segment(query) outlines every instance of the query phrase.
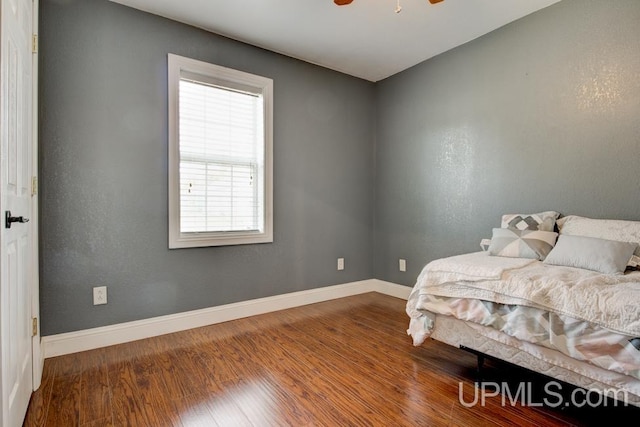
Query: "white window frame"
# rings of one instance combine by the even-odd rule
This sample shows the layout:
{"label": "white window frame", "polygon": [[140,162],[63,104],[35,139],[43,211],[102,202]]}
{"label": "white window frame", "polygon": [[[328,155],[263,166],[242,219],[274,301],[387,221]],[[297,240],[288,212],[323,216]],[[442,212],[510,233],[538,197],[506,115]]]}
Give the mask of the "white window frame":
{"label": "white window frame", "polygon": [[[169,249],[183,248],[267,243],[273,242],[273,80],[268,78],[180,56],[168,53],[168,157]],[[201,76],[203,81],[208,82],[213,81],[220,86],[233,88],[246,87],[257,93],[262,93],[264,116],[264,164],[263,191],[264,197],[263,208],[264,228],[258,231],[235,231],[213,232],[183,233],[180,229],[180,167],[179,114],[179,82],[182,75]]]}

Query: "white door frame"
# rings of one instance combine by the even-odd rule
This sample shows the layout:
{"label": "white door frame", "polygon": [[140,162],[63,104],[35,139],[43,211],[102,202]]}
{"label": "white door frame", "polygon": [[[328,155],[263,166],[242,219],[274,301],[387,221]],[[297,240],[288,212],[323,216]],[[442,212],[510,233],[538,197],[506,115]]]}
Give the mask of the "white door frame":
{"label": "white door frame", "polygon": [[32,0],[33,4],[33,36],[32,71],[33,81],[32,85],[33,127],[32,134],[33,160],[32,173],[33,177],[32,186],[32,208],[31,217],[33,222],[32,239],[32,246],[31,297],[32,295],[31,308],[32,318],[37,319],[37,332],[32,341],[33,385],[33,391],[37,390],[41,383],[44,360],[44,353],[41,348],[39,300],[39,222],[38,214],[39,210],[38,185],[39,170],[38,153],[38,122],[38,45],[39,0]]}

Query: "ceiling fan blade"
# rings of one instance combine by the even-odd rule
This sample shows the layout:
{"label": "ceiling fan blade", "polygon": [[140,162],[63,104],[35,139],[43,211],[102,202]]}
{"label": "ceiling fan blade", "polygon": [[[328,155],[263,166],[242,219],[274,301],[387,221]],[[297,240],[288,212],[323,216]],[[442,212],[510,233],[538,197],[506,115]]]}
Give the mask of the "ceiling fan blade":
{"label": "ceiling fan blade", "polygon": [[[337,5],[341,6],[351,4],[353,0],[334,0],[334,3]],[[445,0],[430,0],[428,1],[432,4],[436,4]]]}

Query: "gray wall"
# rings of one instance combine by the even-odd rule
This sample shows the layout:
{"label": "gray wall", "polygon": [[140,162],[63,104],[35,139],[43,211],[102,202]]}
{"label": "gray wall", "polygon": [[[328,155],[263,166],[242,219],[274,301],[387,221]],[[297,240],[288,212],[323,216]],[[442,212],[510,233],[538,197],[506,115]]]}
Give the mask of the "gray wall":
{"label": "gray wall", "polygon": [[[375,217],[375,277],[411,286],[425,263],[439,257],[478,250],[480,238],[491,237],[491,227],[499,227],[501,214],[551,210],[587,216],[640,220],[640,5],[638,0],[566,0],[385,80],[378,85]],[[398,273],[398,258],[407,258],[408,272]]]}
{"label": "gray wall", "polygon": [[[373,277],[372,227],[374,110],[375,85],[103,0],[42,1],[41,5],[40,94],[41,298],[42,335],[49,335],[369,278]],[[175,250],[167,249],[167,118],[166,57],[169,52],[269,77],[274,79],[274,214],[274,244]],[[108,305],[92,306],[92,286],[108,285]],[[346,270],[336,271],[336,258],[346,257]]]}
{"label": "gray wall", "polygon": [[[438,257],[476,250],[480,239],[489,236],[503,213],[530,212],[552,209],[568,214],[640,220],[640,28],[640,1],[566,0],[375,85],[101,0],[41,1],[40,157],[41,161],[41,307],[43,336],[374,277],[412,286],[423,264]],[[167,250],[167,189],[166,54],[170,52],[270,77],[275,80],[275,243],[266,245],[176,250]],[[109,286],[109,305],[93,307],[90,289],[97,284]],[[338,256],[346,257],[347,270],[338,273],[334,267]],[[397,258],[408,260],[408,272],[398,273]]]}

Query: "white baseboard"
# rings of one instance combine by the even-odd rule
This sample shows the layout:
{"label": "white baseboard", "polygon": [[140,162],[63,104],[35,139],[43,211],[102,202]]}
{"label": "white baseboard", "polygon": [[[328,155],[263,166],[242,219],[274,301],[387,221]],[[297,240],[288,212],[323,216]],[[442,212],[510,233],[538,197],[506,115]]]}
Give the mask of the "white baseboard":
{"label": "white baseboard", "polygon": [[375,287],[374,291],[387,295],[402,299],[407,300],[411,291],[412,291],[412,287],[405,286],[389,282],[376,279],[372,279],[373,282],[375,282]]}
{"label": "white baseboard", "polygon": [[411,288],[375,279],[361,281],[291,293],[230,304],[175,314],[78,331],[42,337],[43,355],[47,358],[89,350],[209,325],[261,314],[369,292],[377,292],[407,300]]}

